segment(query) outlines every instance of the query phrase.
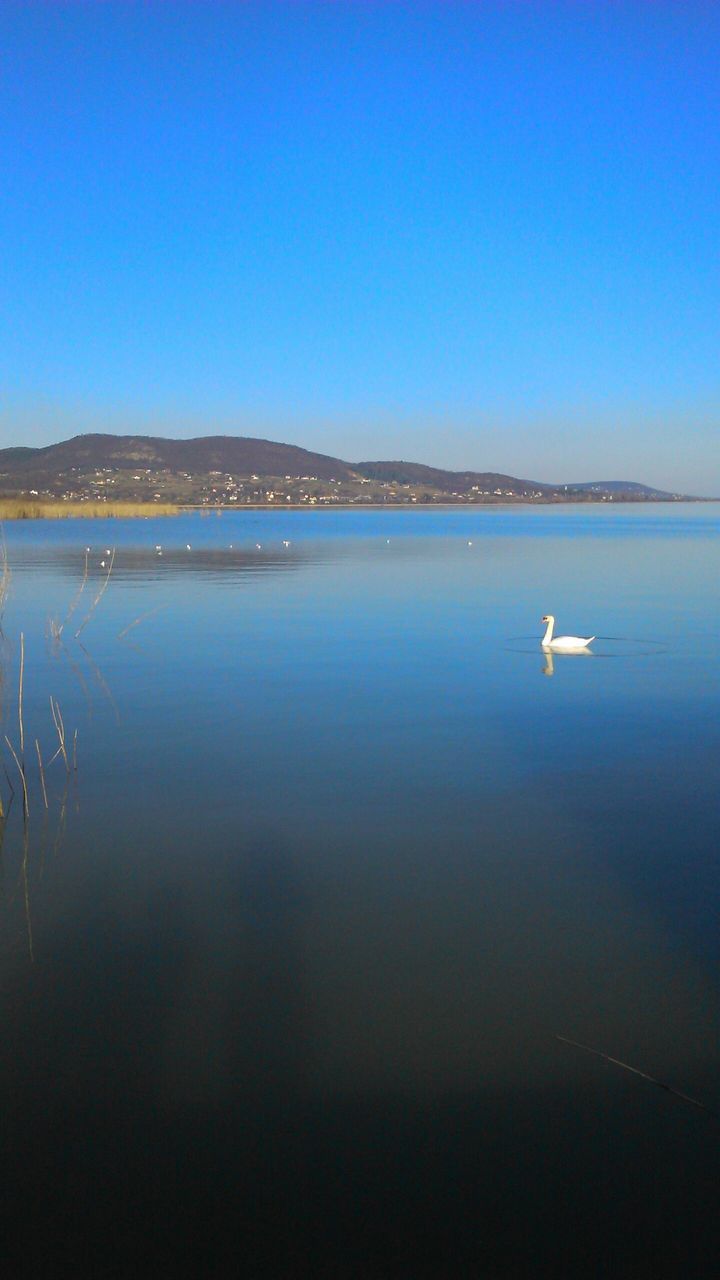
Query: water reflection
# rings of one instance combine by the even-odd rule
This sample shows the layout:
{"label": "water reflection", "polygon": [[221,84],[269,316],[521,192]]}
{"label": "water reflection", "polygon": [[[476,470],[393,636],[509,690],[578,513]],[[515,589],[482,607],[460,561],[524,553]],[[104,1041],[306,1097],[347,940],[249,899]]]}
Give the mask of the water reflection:
{"label": "water reflection", "polygon": [[[720,880],[715,856],[718,620],[706,586],[717,568],[719,540],[664,532],[661,567],[650,525],[632,517],[623,535],[604,512],[597,539],[585,514],[581,543],[544,533],[488,535],[475,527],[473,554],[437,513],[453,535],[386,539],[386,517],[344,540],[333,516],[325,545],[275,524],[273,539],[254,521],[190,523],[148,534],[145,549],[120,529],[112,578],[78,645],[65,628],[60,649],[43,641],[48,612],[63,619],[83,575],[84,549],[70,540],[22,543],[9,608],[4,731],[16,734],[18,631],[29,639],[25,721],[48,763],[59,745],[48,696],[61,706],[68,750],[79,725],[79,769],[53,762],[45,817],[34,770],[28,848],[16,804],[5,833],[0,992],[9,1271],[14,1275],[180,1273],[182,1267],[218,1277],[242,1268],[257,1277],[533,1276],[540,1256],[556,1275],[704,1275],[719,1246],[717,1138],[674,1100],[561,1048],[557,1034],[601,1049],[709,1102],[717,1103]],[[551,689],[538,680],[538,638],[515,643],[552,596],[579,618],[601,608],[617,635],[666,635],[668,581],[685,615],[671,656],[642,642],[599,641],[600,653],[624,660],[565,665]],[[74,534],[103,550],[90,565],[85,600],[97,597],[111,535]],[[246,547],[202,546],[203,537],[241,541]]]}
{"label": "water reflection", "polygon": [[[600,898],[570,831],[551,885],[524,826],[547,830],[552,806],[533,796],[520,823],[503,807],[485,815],[485,838],[443,845],[442,858],[420,831],[410,847],[386,836],[336,849],[288,840],[278,830],[231,839],[216,822],[191,822],[185,848],[165,848],[157,831],[134,851],[116,841],[101,877],[70,852],[63,871],[73,882],[55,921],[40,920],[34,945],[45,961],[31,974],[16,956],[5,968],[1,1008],[10,1051],[0,1057],[0,1082],[9,1112],[6,1130],[10,1256],[33,1274],[63,1274],[79,1247],[88,1273],[107,1273],[108,1238],[124,1271],[176,1274],[189,1254],[202,1259],[202,1274],[221,1275],[230,1258],[251,1257],[255,1276],[429,1276],[466,1274],[531,1277],[540,1251],[563,1262],[557,1274],[586,1275],[582,1259],[600,1245],[614,1254],[613,1275],[664,1275],[663,1251],[677,1244],[678,1222],[707,1248],[719,1241],[714,1212],[717,1137],[656,1090],[633,1087],[593,1062],[568,1056],[554,1041],[558,1029],[658,1062],[672,1079],[705,1090],[691,1066],[698,1047],[697,1009],[703,986],[694,968],[668,956],[658,963],[663,938],[627,919],[627,901],[608,885]],[[27,1182],[43,1187],[43,1233],[31,1232]],[[676,1163],[664,1165],[661,1197],[649,1152],[675,1151]],[[672,1018],[677,1042],[671,1054],[660,1028]],[[710,1076],[715,1062],[708,1044],[703,1063]]]}
{"label": "water reflection", "polygon": [[[20,564],[27,573],[50,568],[53,573],[81,581],[63,623],[67,623],[76,612],[86,582],[96,590],[106,581],[113,583],[136,580],[163,582],[191,577],[207,578],[211,576],[229,577],[260,572],[293,572],[317,557],[317,550],[292,545],[286,548],[281,545],[253,548],[223,546],[187,548],[164,546],[161,556],[153,547],[121,546],[112,550],[108,559],[105,550],[93,553],[73,547],[34,546],[22,549]],[[82,578],[85,561],[87,576]]]}
{"label": "water reflection", "polygon": [[544,650],[543,654],[545,662],[541,672],[546,676],[553,676],[555,672],[555,667],[554,662],[556,658],[560,660],[577,657],[586,656],[592,657],[597,656],[587,647],[576,650],[571,653],[561,654],[554,654],[552,650],[548,649]]}

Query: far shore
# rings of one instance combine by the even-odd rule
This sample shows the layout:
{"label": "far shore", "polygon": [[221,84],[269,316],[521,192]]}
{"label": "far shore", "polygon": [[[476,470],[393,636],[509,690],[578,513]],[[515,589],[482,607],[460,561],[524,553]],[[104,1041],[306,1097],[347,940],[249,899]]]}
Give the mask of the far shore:
{"label": "far shore", "polygon": [[507,510],[525,508],[571,507],[580,509],[588,507],[653,507],[718,502],[718,498],[683,497],[675,499],[624,499],[604,500],[588,499],[583,501],[529,500],[486,502],[364,503],[351,502],[313,503],[257,503],[201,505],[197,504],[103,502],[30,502],[20,499],[0,499],[0,522],[7,521],[49,519],[146,519],[152,516],[168,517],[187,512],[199,512],[207,515],[241,511],[305,511],[354,510],[391,511]]}
{"label": "far shore", "polygon": [[477,510],[561,507],[609,507],[624,506],[637,507],[646,506],[650,507],[719,502],[720,498],[687,496],[681,498],[659,499],[616,499],[612,500],[590,499],[582,501],[543,499],[487,502],[432,502],[402,503],[332,502],[311,504],[305,503],[258,503],[198,505],[182,503],[179,510],[204,512],[250,510],[298,510],[307,511],[330,510],[375,510],[388,511],[473,509]]}

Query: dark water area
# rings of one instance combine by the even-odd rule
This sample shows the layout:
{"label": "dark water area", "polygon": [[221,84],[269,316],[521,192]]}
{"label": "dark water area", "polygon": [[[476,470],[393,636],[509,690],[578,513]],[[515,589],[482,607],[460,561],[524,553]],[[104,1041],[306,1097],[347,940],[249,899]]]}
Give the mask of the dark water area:
{"label": "dark water area", "polygon": [[[0,1071],[5,1275],[20,1276],[381,1277],[708,1277],[720,1247],[720,926],[719,507],[699,506],[373,512],[250,512],[160,520],[13,524],[4,530],[12,579],[3,619],[2,731],[21,758],[18,693],[23,635],[23,723],[29,816],[24,820],[19,768],[5,741],[0,786],[5,812],[0,880]],[[540,616],[555,613],[559,632],[598,636],[591,655],[543,656]],[[563,1036],[609,1054],[705,1104],[706,1111],[556,1037]],[[50,697],[63,715],[69,772],[60,756]],[[76,637],[103,584],[114,548],[108,588]]]}

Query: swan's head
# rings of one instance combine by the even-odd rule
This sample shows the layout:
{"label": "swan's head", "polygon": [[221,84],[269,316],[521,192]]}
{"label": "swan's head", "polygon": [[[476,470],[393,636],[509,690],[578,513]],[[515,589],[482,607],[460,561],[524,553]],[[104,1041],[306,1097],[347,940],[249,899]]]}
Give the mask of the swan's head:
{"label": "swan's head", "polygon": [[553,615],[544,615],[541,620],[543,624],[544,623],[554,622],[555,620]]}

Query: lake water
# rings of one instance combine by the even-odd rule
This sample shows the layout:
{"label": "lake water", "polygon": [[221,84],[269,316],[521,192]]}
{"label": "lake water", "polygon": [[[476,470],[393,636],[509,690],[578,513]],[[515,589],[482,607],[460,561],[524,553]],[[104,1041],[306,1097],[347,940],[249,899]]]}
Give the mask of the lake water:
{"label": "lake water", "polygon": [[[701,505],[378,512],[243,512],[162,520],[10,524],[5,531],[12,581],[4,616],[3,727],[19,756],[18,691],[21,631],[24,645],[23,720],[30,817],[24,824],[19,771],[6,744],[2,796],[6,808],[0,901],[5,1275],[28,1276],[377,1277],[709,1277],[720,1250],[720,1041],[719,656],[720,506]],[[598,635],[593,656],[543,658],[540,616],[554,612],[560,632]],[[715,1116],[559,1039],[558,1034],[610,1055],[705,1103]],[[62,714],[71,773],[58,757],[50,696]],[[88,545],[88,581],[58,643],[48,626],[62,624],[81,583]],[[112,547],[116,554],[107,591],[75,639],[103,582]],[[35,739],[45,765],[48,808],[44,804]]]}

